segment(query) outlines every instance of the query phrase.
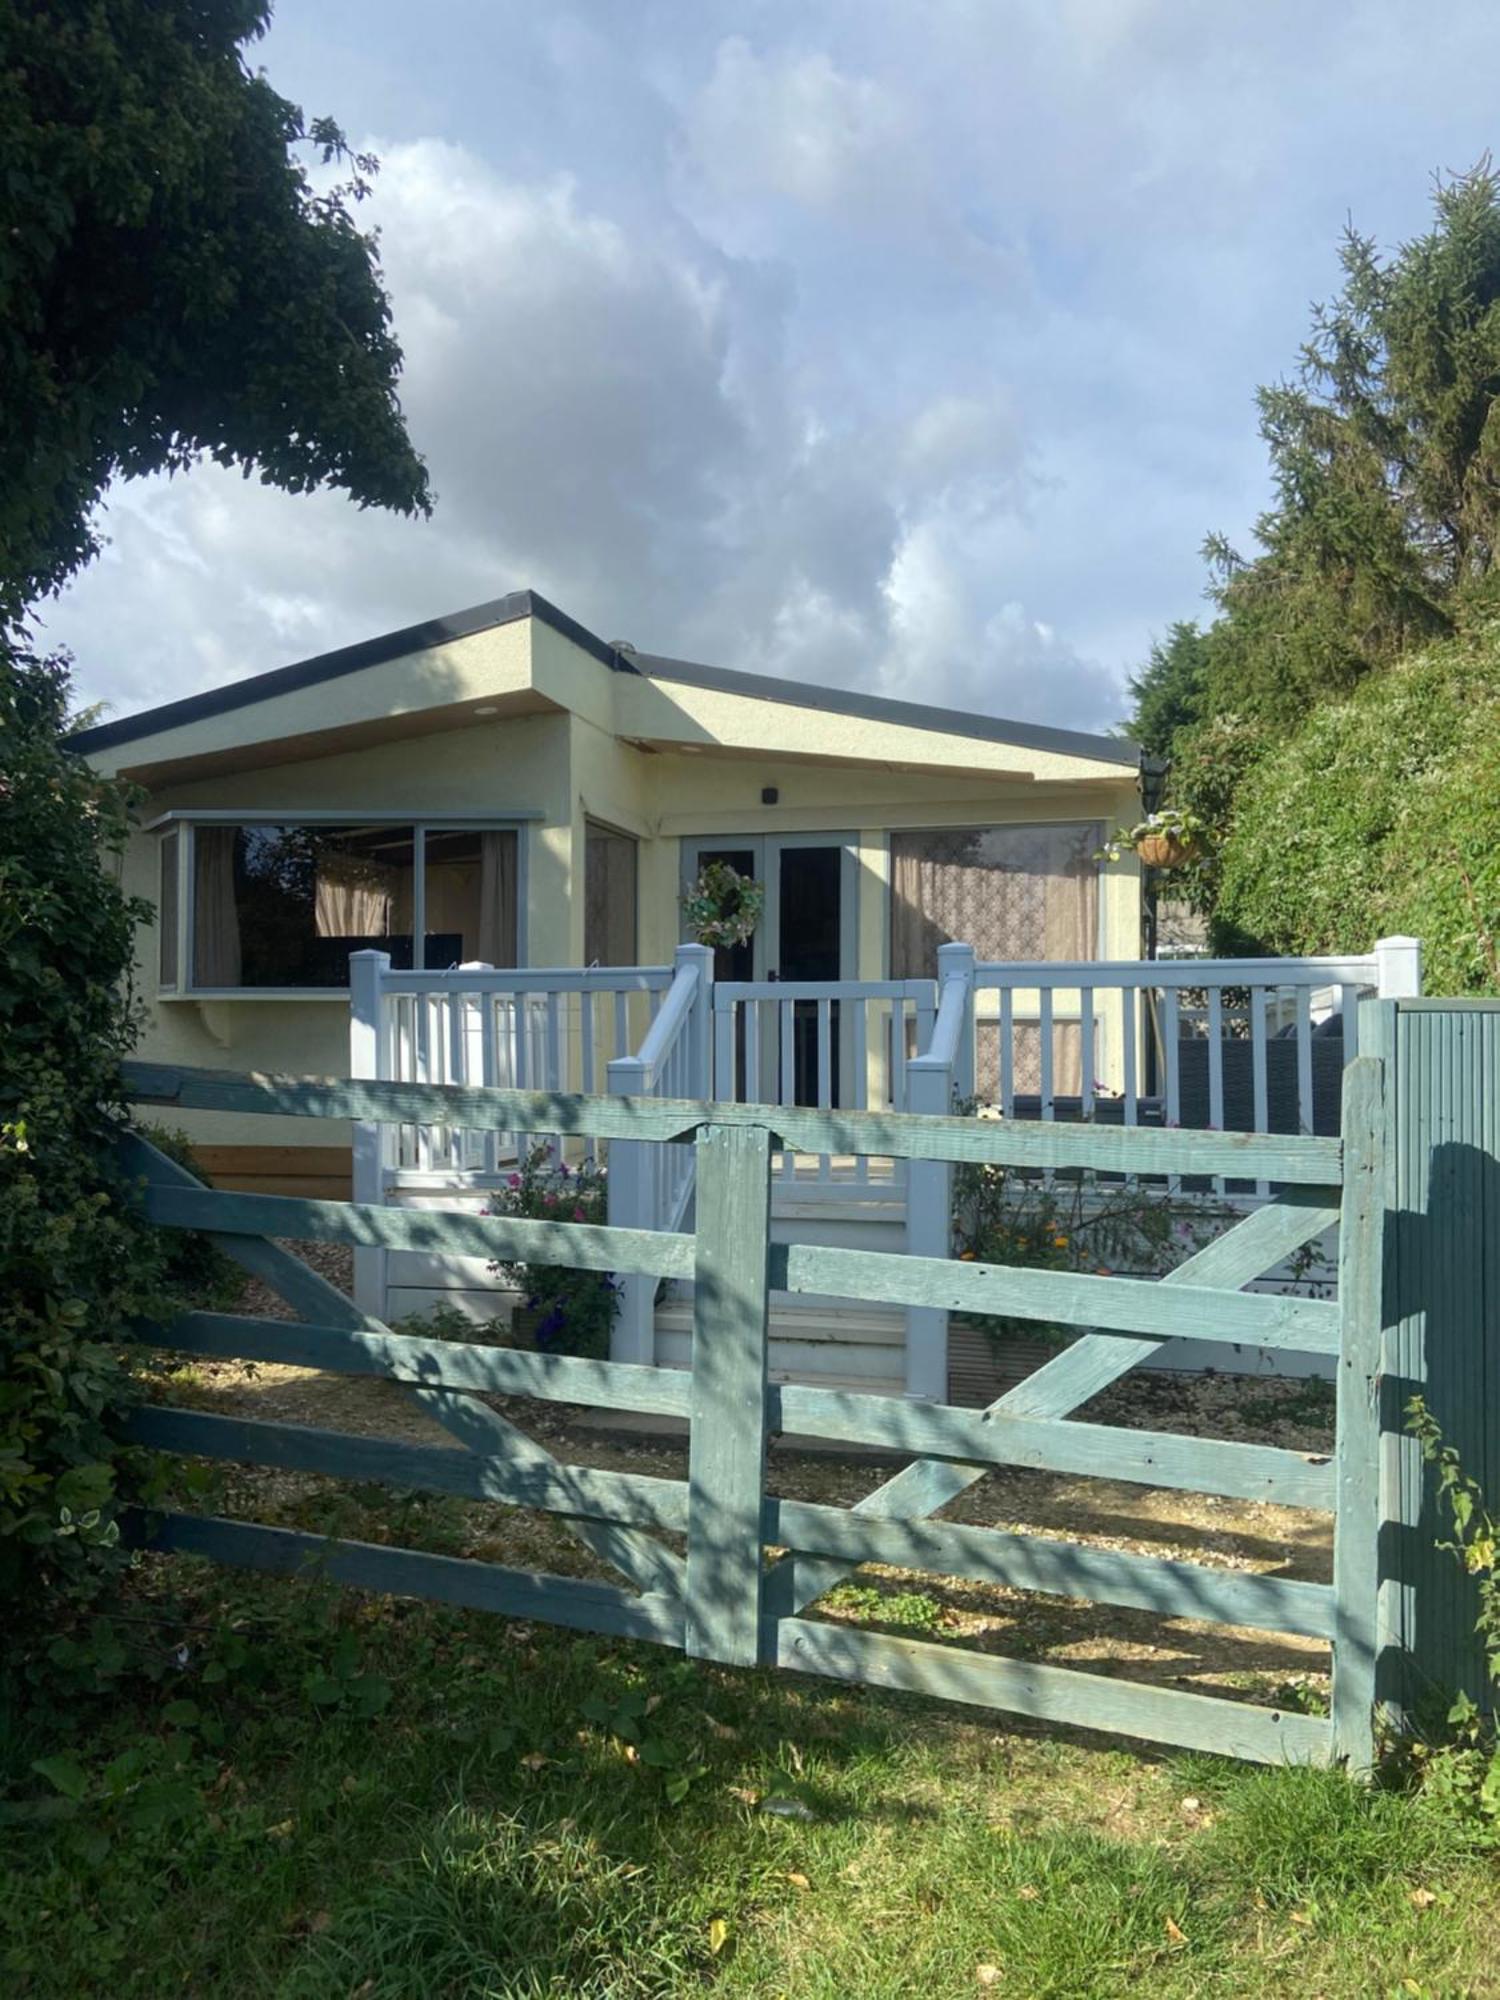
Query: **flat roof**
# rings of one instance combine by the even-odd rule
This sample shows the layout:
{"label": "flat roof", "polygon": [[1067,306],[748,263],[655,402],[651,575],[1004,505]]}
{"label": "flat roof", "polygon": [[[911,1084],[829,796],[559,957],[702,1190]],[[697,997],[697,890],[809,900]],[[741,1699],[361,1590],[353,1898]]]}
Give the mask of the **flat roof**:
{"label": "flat roof", "polygon": [[610,646],[536,592],[523,590],[213,689],[86,729],[69,739],[72,748],[84,754],[147,737],[215,715],[230,712],[530,616],[546,624],[610,669],[827,713],[843,714],[968,738],[1070,754],[1135,768],[1139,748],[1127,739],[1001,719],[771,676],[749,674]]}
{"label": "flat roof", "polygon": [[827,713],[842,714],[953,735],[1119,763],[1134,769],[1139,762],[1139,746],[1128,739],[997,718],[773,676],[758,675],[660,656],[634,653],[632,663],[648,678],[671,681]]}

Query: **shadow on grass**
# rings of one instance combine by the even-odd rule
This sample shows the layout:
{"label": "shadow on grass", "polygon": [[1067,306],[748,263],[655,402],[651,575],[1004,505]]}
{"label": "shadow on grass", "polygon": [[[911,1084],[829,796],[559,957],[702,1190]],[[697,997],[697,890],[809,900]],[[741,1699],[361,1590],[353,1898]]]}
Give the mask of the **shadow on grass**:
{"label": "shadow on grass", "polygon": [[[1319,1966],[1315,1991],[1353,1996],[1387,1963],[1414,1977],[1439,1960],[1409,1891],[1432,1870],[1462,1868],[1470,1837],[1421,1801],[1361,1792],[1334,1773],[1260,1773],[952,1711],[922,1699],[697,1666],[673,1654],[402,1600],[343,1595],[303,1581],[237,1578],[182,1558],[143,1563],[131,1606],[158,1678],[123,1672],[110,1697],[35,1708],[6,1768],[14,1789],[38,1789],[30,1759],[67,1749],[93,1777],[131,1743],[181,1758],[192,1808],[140,1825],[87,1798],[74,1821],[2,1836],[0,1970],[17,1996],[207,1994],[396,2000],[438,1995],[642,2000],[681,1994],[971,1994],[984,1967],[1003,1966],[1008,1990],[1073,1999],[1146,1985],[1155,1996],[1270,1991],[1255,1953],[1264,1910],[1314,1915],[1274,1944],[1340,1941],[1351,1971]],[[110,1844],[89,1849],[79,1838],[102,1817]],[[1205,1802],[1190,1825],[1180,1811],[1187,1785]]]}

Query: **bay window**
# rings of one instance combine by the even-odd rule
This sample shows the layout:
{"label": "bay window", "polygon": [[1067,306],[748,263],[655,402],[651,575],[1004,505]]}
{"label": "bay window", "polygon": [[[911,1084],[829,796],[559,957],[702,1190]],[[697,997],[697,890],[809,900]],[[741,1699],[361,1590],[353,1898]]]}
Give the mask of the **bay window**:
{"label": "bay window", "polygon": [[[371,948],[387,951],[397,969],[440,969],[476,959],[501,967],[516,965],[519,953],[519,841],[517,829],[396,822],[248,819],[190,823],[187,853],[191,990],[217,993],[346,989],[350,953]],[[163,985],[167,965],[168,869],[176,885],[176,862],[167,857],[181,835],[174,827],[163,836]]]}

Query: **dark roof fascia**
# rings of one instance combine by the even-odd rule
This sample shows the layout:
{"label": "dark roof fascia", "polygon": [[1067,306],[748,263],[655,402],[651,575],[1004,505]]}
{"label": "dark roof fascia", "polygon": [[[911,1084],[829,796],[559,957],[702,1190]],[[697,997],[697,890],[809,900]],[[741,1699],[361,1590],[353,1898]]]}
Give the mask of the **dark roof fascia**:
{"label": "dark roof fascia", "polygon": [[806,683],[640,653],[633,656],[638,668],[650,678],[671,681],[827,713],[842,714],[958,736],[1110,762],[1134,769],[1139,765],[1140,747],[1131,740],[996,718]]}
{"label": "dark roof fascia", "polygon": [[398,658],[532,616],[551,627],[612,670],[634,672],[634,667],[610,646],[535,592],[523,591],[366,640],[234,683],[84,730],[69,739],[70,749],[86,754],[253,705]]}
{"label": "dark roof fascia", "polygon": [[798,707],[1135,767],[1139,761],[1139,746],[1125,739],[1001,719],[660,656],[620,650],[604,641],[540,595],[528,589],[347,646],[231,684],[84,730],[68,739],[68,748],[87,754],[246,707],[532,616],[610,669]]}

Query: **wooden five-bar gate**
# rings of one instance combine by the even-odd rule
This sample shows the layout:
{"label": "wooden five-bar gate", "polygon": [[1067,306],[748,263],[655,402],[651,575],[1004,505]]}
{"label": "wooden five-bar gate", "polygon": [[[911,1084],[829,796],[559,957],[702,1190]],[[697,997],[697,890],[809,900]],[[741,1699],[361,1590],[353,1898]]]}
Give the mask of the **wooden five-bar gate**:
{"label": "wooden five-bar gate", "polygon": [[[561,1134],[580,1139],[696,1147],[696,1228],[686,1233],[211,1191],[135,1133],[121,1141],[157,1223],[205,1232],[300,1315],[296,1322],[193,1311],[149,1337],[181,1352],[383,1377],[403,1385],[465,1450],[147,1404],[133,1418],[138,1441],[168,1451],[549,1510],[625,1581],[615,1585],[173,1511],[137,1525],[148,1546],[286,1574],[312,1562],[334,1580],[679,1647],[691,1656],[741,1666],[772,1665],[1252,1759],[1370,1763],[1377,1641],[1383,1172],[1380,1059],[1362,1055],[1346,1070],[1341,1138],[1130,1129],[365,1081],[280,1078],[131,1064],[131,1098],[155,1106]],[[785,1146],[804,1152],[1125,1176],[1220,1176],[1272,1184],[1276,1197],[1156,1283],[769,1240],[772,1157]],[[1325,1641],[1332,1646],[1332,1714],[1322,1717],[858,1630],[805,1615],[843,1577],[868,1562]],[[393,1333],[273,1240],[312,1238],[693,1281],[692,1368],[678,1371]],[[932,1518],[993,1466],[1022,1466],[1334,1513],[1332,1584],[1241,1572]],[[1040,1319],[1087,1331],[986,1410],[767,1381],[767,1308],[771,1290]],[[1333,1456],[1076,1421],[1074,1412],[1165,1343],[1202,1336],[1338,1357],[1337,1440]],[[486,1393],[686,1417],[690,1431],[687,1481],[564,1464],[481,1398]],[[767,1440],[782,1433],[911,1452],[914,1460],[849,1509],[766,1494]],[[1244,1292],[1242,1288],[1335,1225],[1339,1231],[1337,1300]]]}

